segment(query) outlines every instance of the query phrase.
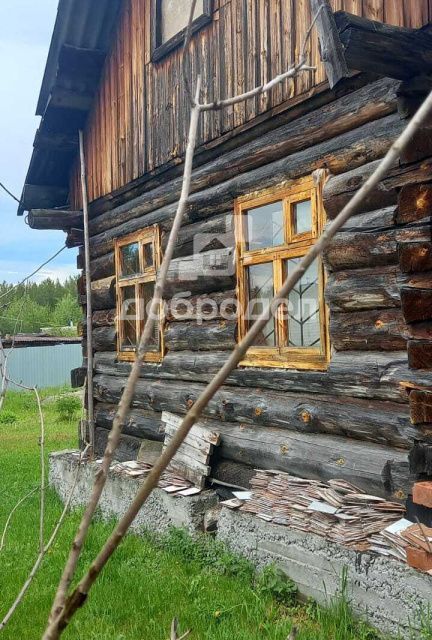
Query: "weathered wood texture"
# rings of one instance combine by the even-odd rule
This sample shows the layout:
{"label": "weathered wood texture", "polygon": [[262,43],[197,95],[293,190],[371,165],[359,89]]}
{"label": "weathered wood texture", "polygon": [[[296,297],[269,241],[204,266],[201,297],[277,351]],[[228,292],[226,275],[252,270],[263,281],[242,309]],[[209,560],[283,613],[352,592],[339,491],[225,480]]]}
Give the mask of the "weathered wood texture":
{"label": "weathered wood texture", "polygon": [[[151,19],[150,0],[126,0],[114,44],[107,58],[95,104],[88,123],[86,156],[92,169],[89,182],[90,200],[113,191],[153,169],[182,156],[185,144],[184,123],[188,121],[187,104],[182,85],[180,68],[182,51],[180,47],[157,64],[151,63]],[[224,3],[215,2],[213,21],[193,37],[189,68],[192,74],[200,71],[203,78],[203,93],[206,99],[223,98],[234,93],[240,93],[273,77],[290,66],[297,56],[311,18],[308,3],[298,4],[275,0],[271,4],[265,0],[234,0]],[[275,89],[269,95],[240,104],[221,116],[219,112],[206,114],[200,130],[199,143],[207,142],[248,123],[261,114],[282,104],[289,98],[299,101],[325,80],[324,68],[319,59],[317,36],[314,32],[310,48],[310,62],[318,67],[316,74],[305,74],[295,82],[293,88],[289,82]],[[414,11],[411,0],[399,0],[405,9],[397,14],[388,8],[389,3],[384,0],[363,0],[354,6],[351,0],[333,0],[333,8],[358,11],[368,18],[375,18],[409,27],[419,27],[429,20],[428,0],[416,0],[420,7]],[[77,183],[76,173],[72,184]]]}
{"label": "weathered wood texture", "polygon": [[199,323],[194,321],[190,322],[176,322],[168,325],[165,335],[165,342],[166,346],[169,351],[194,351],[231,350],[235,347],[236,341],[236,322],[222,320],[218,322],[210,322],[206,321]]}
{"label": "weathered wood texture", "polygon": [[81,211],[75,211],[52,209],[34,209],[28,212],[27,220],[29,227],[33,229],[44,230],[67,230],[72,228],[83,229],[83,215]]}
{"label": "weathered wood texture", "polygon": [[[165,429],[161,419],[161,414],[153,411],[148,411],[132,409],[123,428],[123,434],[142,439],[142,438],[163,442]],[[95,422],[97,426],[107,429],[111,429],[117,407],[111,404],[97,403],[95,407]]]}
{"label": "weathered wood texture", "polygon": [[409,340],[407,348],[408,354],[408,360],[410,368],[415,369],[432,369],[432,342],[419,340]]}
{"label": "weathered wood texture", "polygon": [[[383,156],[402,129],[404,125],[397,114],[391,114],[376,121],[370,122],[339,135],[314,146],[308,147],[275,161],[268,161],[263,166],[247,171],[242,163],[242,173],[236,165],[235,177],[227,178],[231,173],[224,169],[218,181],[220,183],[192,194],[189,198],[184,217],[184,224],[190,224],[210,217],[232,208],[235,198],[277,185],[286,180],[300,178],[320,168],[326,168],[335,174],[370,163]],[[122,215],[111,219],[112,228],[92,235],[90,252],[93,258],[112,251],[113,239],[134,232],[145,226],[158,223],[164,231],[170,228],[176,209],[176,203],[168,204],[155,209],[150,191],[140,201],[145,200],[144,213],[141,206],[134,207],[134,202],[121,206]],[[242,158],[248,157],[248,144],[241,148]],[[128,220],[128,215],[123,213],[126,209],[133,211],[133,218]],[[307,132],[304,144],[309,137]],[[398,170],[398,176],[404,170]],[[167,184],[164,191],[168,191]]]}
{"label": "weathered wood texture", "polygon": [[427,390],[421,390],[415,389],[410,392],[409,398],[410,402],[411,420],[414,425],[425,424],[429,424],[432,432],[432,392]]}
{"label": "weathered wood texture", "polygon": [[373,73],[402,80],[407,80],[422,74],[426,75],[432,71],[432,36],[425,30],[414,31],[409,29],[386,25],[366,18],[357,16],[344,12],[336,12],[335,18],[344,52],[344,56],[349,69],[354,70]]}
{"label": "weathered wood texture", "polygon": [[[403,403],[408,403],[406,387],[416,383],[425,386],[432,386],[432,372],[411,372],[407,364],[407,356],[405,352],[360,352],[335,352],[329,365],[328,371],[271,370],[253,367],[242,367],[235,370],[226,381],[227,386],[259,388],[284,392],[298,393],[300,398],[307,394],[314,394],[393,401]],[[206,383],[222,365],[227,355],[223,352],[184,352],[168,352],[162,362],[156,365],[143,363],[140,377],[159,380],[179,380]],[[130,363],[116,361],[116,355],[111,352],[95,354],[95,371],[100,374],[121,377],[127,376],[130,370]]]}
{"label": "weathered wood texture", "polygon": [[[205,416],[219,420],[286,429],[303,433],[319,433],[343,436],[404,448],[408,448],[416,438],[420,439],[423,433],[410,424],[408,407],[399,403],[384,403],[344,397],[342,398],[317,395],[301,396],[287,392],[279,393],[250,388],[247,394],[240,394],[237,389],[228,386],[221,389],[205,410]],[[146,410],[163,411],[184,414],[194,403],[203,385],[178,381],[139,380],[132,407]],[[96,375],[95,380],[95,396],[99,402],[110,403],[118,402],[124,383],[124,378]]]}
{"label": "weathered wood texture", "polygon": [[403,242],[398,245],[398,255],[400,268],[403,273],[411,273],[432,271],[432,242],[426,240],[424,241]]}

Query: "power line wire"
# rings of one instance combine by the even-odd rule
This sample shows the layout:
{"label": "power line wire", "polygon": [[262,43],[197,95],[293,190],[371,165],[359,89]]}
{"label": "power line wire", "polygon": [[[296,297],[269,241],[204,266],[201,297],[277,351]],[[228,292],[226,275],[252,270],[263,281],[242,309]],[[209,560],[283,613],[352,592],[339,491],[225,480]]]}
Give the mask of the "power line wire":
{"label": "power line wire", "polygon": [[13,291],[19,287],[26,282],[40,271],[41,269],[52,261],[61,253],[67,248],[65,245],[46,261],[42,264],[33,272],[18,283],[14,285],[0,296],[0,300],[9,295]]}
{"label": "power line wire", "polygon": [[19,204],[21,204],[21,200],[19,199],[8,189],[6,187],[3,183],[0,182],[0,187],[13,199]]}

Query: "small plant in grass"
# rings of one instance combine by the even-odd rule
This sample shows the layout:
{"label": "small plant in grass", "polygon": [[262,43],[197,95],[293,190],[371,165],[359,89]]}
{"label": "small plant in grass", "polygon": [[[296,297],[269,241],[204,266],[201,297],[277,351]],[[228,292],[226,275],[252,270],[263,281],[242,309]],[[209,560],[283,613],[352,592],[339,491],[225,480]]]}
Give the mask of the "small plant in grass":
{"label": "small plant in grass", "polygon": [[161,547],[189,562],[193,561],[197,563],[204,569],[213,570],[220,574],[230,576],[235,576],[252,580],[254,574],[254,570],[251,564],[245,559],[239,556],[232,554],[222,542],[216,540],[208,534],[203,534],[193,537],[185,529],[174,528],[170,528],[168,534],[158,539],[158,543]]}
{"label": "small plant in grass", "polygon": [[289,606],[293,606],[297,598],[298,590],[295,584],[280,568],[273,564],[264,568],[257,576],[255,585],[255,589],[258,595],[271,597],[280,603]]}
{"label": "small plant in grass", "polygon": [[0,413],[0,424],[5,424],[7,425],[17,423],[18,419],[17,415],[13,412],[11,411],[5,410],[1,412]]}
{"label": "small plant in grass", "polygon": [[71,421],[74,419],[81,408],[81,402],[77,397],[73,396],[62,396],[57,399],[55,404],[55,408],[60,420],[65,421]]}

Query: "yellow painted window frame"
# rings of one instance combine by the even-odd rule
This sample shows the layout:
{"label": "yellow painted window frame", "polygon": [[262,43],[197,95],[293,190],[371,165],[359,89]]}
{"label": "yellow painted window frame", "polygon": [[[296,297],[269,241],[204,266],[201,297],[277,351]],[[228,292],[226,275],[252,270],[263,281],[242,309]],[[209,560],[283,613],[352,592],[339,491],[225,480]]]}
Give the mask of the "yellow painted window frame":
{"label": "yellow painted window frame", "polygon": [[[121,319],[122,297],[122,289],[133,286],[135,290],[135,297],[137,310],[136,327],[137,337],[141,335],[143,329],[144,321],[142,310],[140,288],[144,284],[156,281],[156,275],[161,263],[161,244],[160,231],[158,225],[154,225],[146,229],[136,232],[115,240],[116,297],[117,356],[120,361],[135,361],[136,348],[122,349],[122,345],[124,330],[124,325]],[[139,247],[139,257],[140,273],[132,276],[121,276],[121,248],[133,243],[137,243]],[[163,359],[164,351],[163,311],[161,308],[159,323],[159,351],[147,351],[144,357],[144,361],[157,363]],[[144,262],[144,245],[152,244],[153,252],[153,266],[147,267]]]}
{"label": "yellow painted window frame", "polygon": [[[236,244],[236,261],[238,308],[238,336],[239,342],[247,332],[246,314],[248,299],[246,268],[252,265],[269,262],[273,262],[274,290],[278,291],[283,283],[283,261],[289,258],[302,257],[316,241],[323,229],[325,222],[325,214],[322,197],[322,181],[316,185],[312,176],[307,176],[278,188],[268,189],[252,195],[243,196],[235,201],[234,213]],[[270,347],[253,347],[248,350],[246,357],[240,364],[244,366],[291,368],[309,370],[327,370],[330,357],[329,315],[324,296],[325,282],[326,277],[322,260],[319,258],[319,297],[321,340],[322,349],[284,346]],[[246,250],[245,211],[257,207],[269,204],[277,201],[283,201],[284,225],[284,245],[256,250]],[[290,212],[294,204],[308,199],[312,201],[312,228],[310,233],[295,234],[293,217]],[[276,315],[276,332],[278,344],[282,344],[286,338],[286,323],[283,319],[283,309],[281,305]]]}

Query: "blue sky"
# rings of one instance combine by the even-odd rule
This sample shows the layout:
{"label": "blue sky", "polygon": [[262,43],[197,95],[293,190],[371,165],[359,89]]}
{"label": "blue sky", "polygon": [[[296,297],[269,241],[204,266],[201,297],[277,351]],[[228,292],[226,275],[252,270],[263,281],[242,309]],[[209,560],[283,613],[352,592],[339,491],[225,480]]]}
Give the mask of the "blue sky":
{"label": "blue sky", "polygon": [[[0,0],[0,69],[1,89],[0,112],[0,179],[16,196],[20,197],[32,150],[32,145],[39,118],[34,115],[57,9],[58,0]],[[60,248],[64,244],[65,236],[64,232],[44,231],[32,231],[26,225],[23,217],[16,216],[17,204],[0,189],[0,281],[16,282],[30,273]],[[62,278],[76,271],[76,251],[66,249],[56,260],[46,267],[35,279],[42,279],[49,276]]]}

